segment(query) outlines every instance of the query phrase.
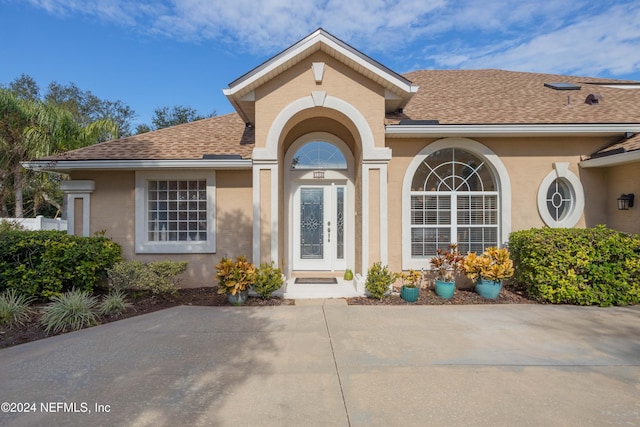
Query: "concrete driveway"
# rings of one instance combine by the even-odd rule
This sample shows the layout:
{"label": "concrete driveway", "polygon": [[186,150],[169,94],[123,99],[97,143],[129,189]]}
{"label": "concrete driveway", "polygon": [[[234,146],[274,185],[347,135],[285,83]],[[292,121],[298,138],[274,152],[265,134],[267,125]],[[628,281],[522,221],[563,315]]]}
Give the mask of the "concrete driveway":
{"label": "concrete driveway", "polygon": [[592,308],[533,305],[435,306],[347,306],[344,300],[308,300],[289,307],[179,307],[11,348],[0,350],[0,401],[2,405],[1,426],[101,426],[165,426],[186,425],[221,426],[640,426],[640,308]]}

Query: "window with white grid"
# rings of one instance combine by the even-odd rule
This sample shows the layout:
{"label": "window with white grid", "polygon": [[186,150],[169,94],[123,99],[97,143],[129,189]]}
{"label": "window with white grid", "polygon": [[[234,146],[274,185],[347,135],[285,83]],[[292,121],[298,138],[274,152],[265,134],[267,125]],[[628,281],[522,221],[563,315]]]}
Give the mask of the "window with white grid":
{"label": "window with white grid", "polygon": [[449,148],[432,152],[419,166],[413,178],[411,189],[411,258],[429,258],[435,255],[438,249],[446,249],[450,243],[457,242],[462,253],[469,251],[482,252],[486,247],[498,245],[499,212],[498,193],[495,178],[484,160],[471,153],[459,148]]}
{"label": "window with white grid", "polygon": [[179,171],[162,172],[158,171],[138,171],[136,175],[136,253],[215,253],[215,172]]}
{"label": "window with white grid", "polygon": [[207,207],[206,180],[147,180],[148,207],[147,214],[147,225],[148,241],[200,241],[207,240]]}

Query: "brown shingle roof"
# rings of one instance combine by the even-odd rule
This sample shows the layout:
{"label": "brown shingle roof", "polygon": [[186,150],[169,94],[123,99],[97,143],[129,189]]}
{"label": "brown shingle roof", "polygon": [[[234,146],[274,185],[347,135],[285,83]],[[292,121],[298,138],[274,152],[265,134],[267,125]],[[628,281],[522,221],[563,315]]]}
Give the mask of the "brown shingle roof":
{"label": "brown shingle roof", "polygon": [[[605,87],[601,84],[639,83],[616,80],[493,70],[425,70],[408,73],[404,76],[420,88],[401,114],[387,115],[386,124],[396,124],[402,119],[425,120],[437,120],[442,124],[537,124],[640,123],[640,90]],[[254,145],[254,129],[246,127],[239,114],[233,113],[117,140],[109,141],[59,155],[39,160],[146,160],[201,159],[204,154],[234,154],[250,159]],[[566,82],[581,85],[581,90],[554,90],[543,85],[551,82]],[[598,94],[603,97],[599,105],[589,105],[584,102],[589,94]]]}
{"label": "brown shingle roof", "polygon": [[591,155],[591,158],[609,156],[607,155],[619,154],[632,151],[640,150],[640,134],[635,134],[628,138],[623,139],[602,149]]}
{"label": "brown shingle roof", "polygon": [[231,154],[240,155],[246,159],[250,158],[254,145],[254,129],[246,127],[238,115],[234,113],[196,121],[116,140],[108,141],[40,160],[168,160],[201,159],[204,154]]}
{"label": "brown shingle roof", "polygon": [[[640,90],[605,87],[593,83],[626,83],[618,80],[495,70],[424,70],[409,73],[404,76],[421,88],[404,109],[403,116],[387,116],[387,123],[394,124],[401,118],[420,120],[438,120],[442,124],[499,124],[606,123],[640,123]],[[574,83],[581,86],[581,90],[554,90],[543,85],[552,82]],[[588,95],[597,93],[603,97],[598,106],[584,103]]]}

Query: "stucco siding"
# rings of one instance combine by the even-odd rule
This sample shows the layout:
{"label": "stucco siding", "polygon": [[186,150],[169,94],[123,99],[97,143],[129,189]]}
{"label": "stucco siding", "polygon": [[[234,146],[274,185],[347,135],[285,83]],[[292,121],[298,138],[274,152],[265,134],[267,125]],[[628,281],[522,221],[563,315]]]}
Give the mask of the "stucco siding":
{"label": "stucco siding", "polygon": [[[599,203],[606,209],[607,215],[607,225],[612,228],[631,233],[640,233],[640,165],[637,163],[623,165],[610,167],[603,170],[606,175],[607,190],[607,196],[600,199]],[[635,194],[634,207],[627,210],[618,210],[617,205],[617,198],[624,194],[631,194]]]}
{"label": "stucco siding", "polygon": [[210,286],[214,284],[215,265],[223,256],[232,257],[244,254],[251,258],[252,224],[252,196],[250,171],[216,171],[216,234],[217,250],[215,254],[135,254],[134,244],[135,238],[135,172],[131,171],[119,172],[111,172],[75,173],[72,179],[89,179],[95,181],[95,190],[91,195],[91,234],[102,230],[106,230],[106,235],[122,246],[124,260],[137,259],[144,262],[168,259],[178,261],[185,260],[189,262],[188,268],[183,277],[182,286],[189,287]]}
{"label": "stucco siding", "polygon": [[[582,155],[595,151],[606,143],[605,139],[563,138],[553,138],[471,138],[487,147],[497,155],[503,163],[507,171],[511,187],[511,231],[545,226],[538,210],[537,197],[538,190],[543,180],[553,169],[553,162],[568,162],[570,171],[579,177],[584,189],[585,205],[584,213],[576,225],[580,227],[595,225],[594,221],[606,219],[606,210],[601,202],[604,190],[603,182],[596,172],[582,170],[579,166]],[[402,269],[402,186],[409,164],[420,151],[436,140],[430,139],[388,139],[388,146],[392,149],[393,157],[389,165],[389,196],[388,207],[389,229],[389,264],[392,269],[398,270]],[[509,236],[503,235],[500,240],[506,241]],[[608,204],[614,207],[615,201]]]}

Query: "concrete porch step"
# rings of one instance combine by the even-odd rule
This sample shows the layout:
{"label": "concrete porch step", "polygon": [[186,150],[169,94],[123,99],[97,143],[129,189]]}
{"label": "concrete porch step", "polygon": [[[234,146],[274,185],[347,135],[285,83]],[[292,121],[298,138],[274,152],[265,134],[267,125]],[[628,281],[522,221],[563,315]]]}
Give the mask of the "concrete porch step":
{"label": "concrete porch step", "polygon": [[289,278],[286,283],[284,288],[283,297],[289,299],[333,298],[343,298],[363,296],[363,293],[359,293],[356,288],[355,281],[348,281],[338,278],[336,284],[316,284],[312,283],[298,284],[295,283],[295,278]]}

